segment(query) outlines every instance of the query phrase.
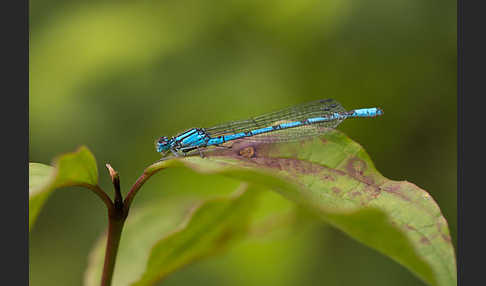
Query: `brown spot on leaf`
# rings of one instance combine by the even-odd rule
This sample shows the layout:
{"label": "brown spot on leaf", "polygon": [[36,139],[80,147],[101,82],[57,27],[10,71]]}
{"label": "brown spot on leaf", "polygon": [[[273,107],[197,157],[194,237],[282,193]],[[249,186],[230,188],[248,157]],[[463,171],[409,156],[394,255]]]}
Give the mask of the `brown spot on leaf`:
{"label": "brown spot on leaf", "polygon": [[384,187],[383,190],[387,192],[395,195],[406,201],[410,201],[412,200],[400,191],[401,187],[401,184],[399,183],[395,184],[388,185],[385,189]]}
{"label": "brown spot on leaf", "polygon": [[421,236],[420,241],[421,243],[426,244],[430,244],[430,239],[426,237],[426,236],[422,234],[414,227],[408,224],[405,224],[404,227],[408,230],[416,232]]}
{"label": "brown spot on leaf", "polygon": [[361,195],[361,193],[356,191],[351,193],[352,197],[355,197]]}
{"label": "brown spot on leaf", "polygon": [[403,226],[409,230],[416,231],[418,230],[414,227],[408,224],[406,224]]}
{"label": "brown spot on leaf", "polygon": [[239,155],[246,158],[250,158],[254,157],[255,154],[255,150],[253,146],[247,146],[247,147],[240,149],[238,153],[239,153]]}
{"label": "brown spot on leaf", "polygon": [[451,237],[449,235],[441,234],[442,239],[450,243],[451,241]]}
{"label": "brown spot on leaf", "polygon": [[420,240],[421,243],[426,244],[430,244],[430,241],[427,237],[423,236],[422,237]]}
{"label": "brown spot on leaf", "polygon": [[357,157],[354,157],[348,160],[346,168],[350,174],[358,174],[362,175],[365,170],[366,170],[367,166],[367,164],[361,159]]}
{"label": "brown spot on leaf", "polygon": [[329,174],[323,174],[321,177],[321,179],[325,180],[334,181],[332,182],[336,181],[336,178],[333,176]]}
{"label": "brown spot on leaf", "polygon": [[334,193],[337,194],[341,193],[343,191],[339,188],[337,187],[333,187],[331,188]]}
{"label": "brown spot on leaf", "polygon": [[421,235],[420,242],[423,244],[429,244],[431,243],[429,238],[428,238],[424,235],[419,232],[416,228],[408,224],[403,225],[409,230],[416,232]]}
{"label": "brown spot on leaf", "polygon": [[273,169],[282,170],[282,166],[278,159],[262,157],[257,157],[251,162],[253,162],[259,165],[262,165],[269,168]]}
{"label": "brown spot on leaf", "polygon": [[353,177],[360,180],[369,185],[373,185],[374,181],[372,177],[364,176],[364,172],[367,168],[367,164],[361,159],[357,157],[352,157],[354,158],[349,159],[345,167],[348,174]]}
{"label": "brown spot on leaf", "polygon": [[[260,156],[259,149],[255,153],[256,155],[247,162],[251,162],[255,164],[277,170],[286,172],[289,176],[295,177],[299,174],[304,175],[314,175],[319,178],[323,181],[336,181],[335,174],[342,175],[345,173],[343,171],[337,170],[324,166],[310,162],[297,159],[285,158],[274,158],[270,157]],[[241,159],[244,159],[240,156],[237,156]]]}
{"label": "brown spot on leaf", "polygon": [[440,217],[436,224],[437,226],[438,231],[440,234],[441,238],[445,241],[449,243],[451,243],[451,239],[450,235],[444,233],[443,231],[443,227],[444,225],[447,230],[447,223],[443,217],[441,219]]}
{"label": "brown spot on leaf", "polygon": [[340,176],[344,176],[347,174],[343,171],[338,169],[329,169],[331,172]]}
{"label": "brown spot on leaf", "polygon": [[[300,175],[314,175],[323,181],[329,181],[334,182],[337,180],[336,176],[348,176],[368,186],[358,192],[356,188],[354,193],[349,194],[356,198],[359,194],[362,201],[366,203],[380,196],[382,191],[395,195],[406,201],[411,201],[411,199],[404,191],[403,182],[387,183],[383,186],[382,184],[378,184],[379,176],[375,178],[372,174],[365,175],[368,168],[367,162],[360,158],[355,156],[347,160],[343,169],[336,169],[303,160],[291,158],[294,150],[286,149],[286,158],[271,157],[275,150],[272,144],[264,144],[260,142],[238,141],[230,149],[218,151],[215,155],[229,156],[242,161],[246,164],[253,164],[285,172],[292,178],[296,178]],[[296,155],[300,149],[296,146]],[[327,140],[321,137],[321,140]]]}

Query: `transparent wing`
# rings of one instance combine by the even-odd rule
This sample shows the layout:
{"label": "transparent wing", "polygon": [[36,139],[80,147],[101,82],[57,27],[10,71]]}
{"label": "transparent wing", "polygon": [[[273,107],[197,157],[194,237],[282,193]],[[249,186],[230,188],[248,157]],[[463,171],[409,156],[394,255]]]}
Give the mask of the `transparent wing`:
{"label": "transparent wing", "polygon": [[[332,99],[324,99],[291,107],[245,120],[231,122],[208,128],[205,129],[209,136],[214,137],[242,132],[246,132],[265,127],[276,125],[287,122],[301,121],[309,118],[320,117],[325,117],[337,112],[345,112],[345,109],[336,101]],[[335,128],[342,120],[335,119],[330,121],[276,131],[245,138],[244,140],[255,141],[286,141],[295,140],[324,133],[329,128]]]}
{"label": "transparent wing", "polygon": [[326,133],[340,123],[336,122],[335,126],[328,127],[322,124],[316,124],[295,128],[291,128],[282,130],[278,130],[249,137],[244,137],[238,140],[246,141],[251,142],[263,142],[270,143],[285,142],[289,142],[303,140]]}

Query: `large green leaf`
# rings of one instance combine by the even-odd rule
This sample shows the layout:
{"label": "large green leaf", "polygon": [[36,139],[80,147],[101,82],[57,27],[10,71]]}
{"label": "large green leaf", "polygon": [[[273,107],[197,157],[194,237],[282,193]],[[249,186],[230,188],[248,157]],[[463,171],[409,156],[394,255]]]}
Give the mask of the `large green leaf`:
{"label": "large green leaf", "polygon": [[394,259],[430,285],[456,285],[456,275],[455,256],[449,233],[448,225],[438,206],[426,191],[407,181],[393,181],[382,176],[375,168],[371,160],[362,147],[338,131],[332,130],[323,137],[305,141],[281,144],[262,144],[243,142],[235,143],[231,149],[225,150],[219,149],[205,153],[208,158],[192,157],[162,161],[152,165],[145,170],[146,173],[153,173],[168,167],[188,167],[201,173],[215,173],[268,187],[314,212],[327,222],[359,241]]}
{"label": "large green leaf", "polygon": [[[253,212],[255,200],[261,193],[253,187],[246,187],[244,183],[233,195],[206,200],[187,196],[167,198],[159,202],[152,203],[135,210],[128,218],[122,234],[113,281],[113,285],[151,285],[175,270],[195,260],[212,254],[222,249],[246,234]],[[106,240],[106,235],[103,235],[91,253],[88,267],[85,277],[85,286],[99,285],[103,263]]]}
{"label": "large green leaf", "polygon": [[71,186],[96,186],[98,182],[98,172],[95,158],[89,150],[85,147],[80,147],[77,151],[62,155],[55,160],[54,167],[38,163],[29,163],[29,231],[33,225],[38,214],[44,203],[53,190],[57,188]]}

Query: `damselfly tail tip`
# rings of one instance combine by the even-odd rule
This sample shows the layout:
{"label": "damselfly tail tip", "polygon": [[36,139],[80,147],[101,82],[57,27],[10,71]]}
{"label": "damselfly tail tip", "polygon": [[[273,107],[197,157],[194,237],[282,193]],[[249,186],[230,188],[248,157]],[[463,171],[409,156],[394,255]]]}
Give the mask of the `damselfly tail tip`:
{"label": "damselfly tail tip", "polygon": [[375,107],[373,108],[369,108],[357,109],[350,112],[350,117],[374,117],[379,116],[384,114],[383,110],[381,108],[377,108]]}
{"label": "damselfly tail tip", "polygon": [[384,111],[380,108],[375,108],[376,110],[376,116],[379,116],[384,114]]}

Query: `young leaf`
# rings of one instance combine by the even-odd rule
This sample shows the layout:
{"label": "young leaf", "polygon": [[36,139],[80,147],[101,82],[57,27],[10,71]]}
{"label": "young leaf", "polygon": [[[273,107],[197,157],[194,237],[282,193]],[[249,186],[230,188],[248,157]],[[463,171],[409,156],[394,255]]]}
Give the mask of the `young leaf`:
{"label": "young leaf", "polygon": [[[259,193],[254,187],[247,187],[243,184],[232,196],[203,201],[186,197],[167,198],[160,202],[135,210],[127,219],[120,244],[113,285],[151,285],[177,269],[195,260],[212,254],[229,245],[246,233],[255,200]],[[105,234],[97,244],[91,254],[88,268],[85,275],[85,286],[99,285],[101,274],[106,238]]]}
{"label": "young leaf", "polygon": [[41,208],[48,196],[49,196],[50,192],[47,188],[43,188],[43,186],[47,185],[49,181],[53,175],[54,171],[53,167],[38,163],[29,163],[29,231],[34,223],[37,216]]}
{"label": "young leaf", "polygon": [[281,144],[264,144],[241,141],[234,144],[231,149],[209,151],[204,154],[210,159],[195,156],[158,162],[148,167],[145,172],[151,174],[170,166],[184,166],[203,173],[215,173],[248,182],[262,185],[274,190],[314,212],[327,222],[368,246],[392,258],[430,285],[456,285],[456,276],[455,255],[451,241],[447,223],[438,206],[426,191],[407,181],[392,181],[382,176],[375,168],[371,160],[362,147],[337,130],[332,130],[322,137],[305,141]]}
{"label": "young leaf", "polygon": [[85,147],[81,147],[75,152],[62,155],[55,160],[54,167],[38,163],[29,163],[29,232],[33,225],[38,214],[44,203],[54,189],[71,186],[82,186],[93,187],[97,185],[98,181],[98,172],[95,158],[89,150]]}

